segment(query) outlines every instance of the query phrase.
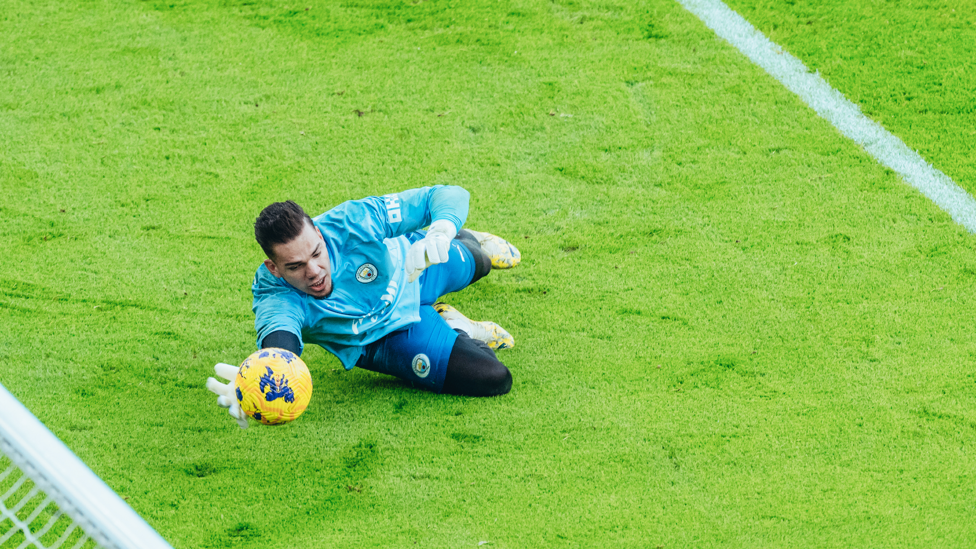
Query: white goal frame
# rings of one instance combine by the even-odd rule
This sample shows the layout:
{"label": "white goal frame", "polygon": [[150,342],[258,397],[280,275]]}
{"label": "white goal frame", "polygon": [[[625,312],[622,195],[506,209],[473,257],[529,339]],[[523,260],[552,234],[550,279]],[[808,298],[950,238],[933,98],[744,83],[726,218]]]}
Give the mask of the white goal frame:
{"label": "white goal frame", "polygon": [[[4,387],[0,383],[0,451],[41,491],[90,538],[100,546],[109,549],[173,549],[167,542]],[[13,519],[5,512],[0,521]]]}

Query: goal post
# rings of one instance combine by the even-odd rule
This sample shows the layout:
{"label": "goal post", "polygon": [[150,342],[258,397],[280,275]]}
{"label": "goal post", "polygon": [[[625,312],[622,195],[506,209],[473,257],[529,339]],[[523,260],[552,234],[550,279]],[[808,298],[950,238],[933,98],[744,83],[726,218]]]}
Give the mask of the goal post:
{"label": "goal post", "polygon": [[0,499],[0,548],[38,549],[103,547],[107,549],[173,549],[167,542],[4,387],[0,384]]}

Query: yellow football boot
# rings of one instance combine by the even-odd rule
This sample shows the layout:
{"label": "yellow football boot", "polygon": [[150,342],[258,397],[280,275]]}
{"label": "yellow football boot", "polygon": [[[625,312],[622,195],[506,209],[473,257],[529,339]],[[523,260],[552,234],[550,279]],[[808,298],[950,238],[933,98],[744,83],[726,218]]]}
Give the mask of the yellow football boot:
{"label": "yellow football boot", "polygon": [[521,255],[518,249],[514,247],[511,243],[497,236],[487,233],[475,231],[467,229],[475,238],[479,243],[483,251],[489,256],[491,263],[493,269],[507,269],[512,268],[520,263]]}
{"label": "yellow football boot", "polygon": [[435,303],[434,308],[452,329],[458,329],[464,332],[473,339],[479,340],[485,343],[493,350],[514,348],[514,340],[511,334],[494,322],[488,321],[473,321],[469,319],[453,307],[445,303]]}

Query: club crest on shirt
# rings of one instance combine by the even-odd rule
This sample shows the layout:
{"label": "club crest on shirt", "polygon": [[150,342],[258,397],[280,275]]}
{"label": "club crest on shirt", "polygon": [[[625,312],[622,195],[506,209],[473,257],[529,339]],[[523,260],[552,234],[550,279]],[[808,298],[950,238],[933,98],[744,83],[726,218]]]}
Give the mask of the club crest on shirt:
{"label": "club crest on shirt", "polygon": [[376,267],[370,263],[365,263],[358,268],[356,275],[357,280],[362,283],[369,283],[376,279],[378,273]]}
{"label": "club crest on shirt", "polygon": [[428,356],[422,353],[415,356],[412,361],[412,368],[414,372],[419,378],[426,378],[430,371],[430,362]]}

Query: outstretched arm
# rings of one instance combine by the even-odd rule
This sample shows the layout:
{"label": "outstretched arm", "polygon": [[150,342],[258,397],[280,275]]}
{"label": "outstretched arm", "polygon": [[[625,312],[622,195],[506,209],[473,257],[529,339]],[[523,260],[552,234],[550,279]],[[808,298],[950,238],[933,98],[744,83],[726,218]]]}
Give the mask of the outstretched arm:
{"label": "outstretched arm", "polygon": [[[252,292],[254,296],[253,309],[255,313],[255,325],[258,336],[258,343],[261,348],[276,347],[288,350],[300,356],[302,349],[300,335],[305,313],[302,303],[295,293],[286,289],[263,266],[258,269],[252,287]],[[230,381],[223,382],[213,377],[207,379],[206,387],[218,396],[217,402],[220,407],[227,408],[229,413],[243,430],[248,425],[246,416],[240,407],[235,384],[238,367],[220,362],[215,367],[215,373],[219,377]]]}
{"label": "outstretched arm", "polygon": [[283,330],[279,330],[270,333],[262,340],[261,349],[270,348],[279,348],[288,350],[298,356],[301,356],[302,344],[298,337],[294,333]]}
{"label": "outstretched arm", "polygon": [[[215,373],[220,377],[231,381],[224,383],[213,377],[207,379],[206,386],[210,391],[218,395],[218,406],[227,408],[229,413],[242,429],[246,429],[248,424],[246,416],[240,406],[236,393],[235,381],[238,368],[232,365],[219,363],[215,367]],[[261,348],[275,347],[288,350],[300,356],[302,346],[298,336],[291,332],[284,330],[276,330],[264,337],[261,343]]]}

